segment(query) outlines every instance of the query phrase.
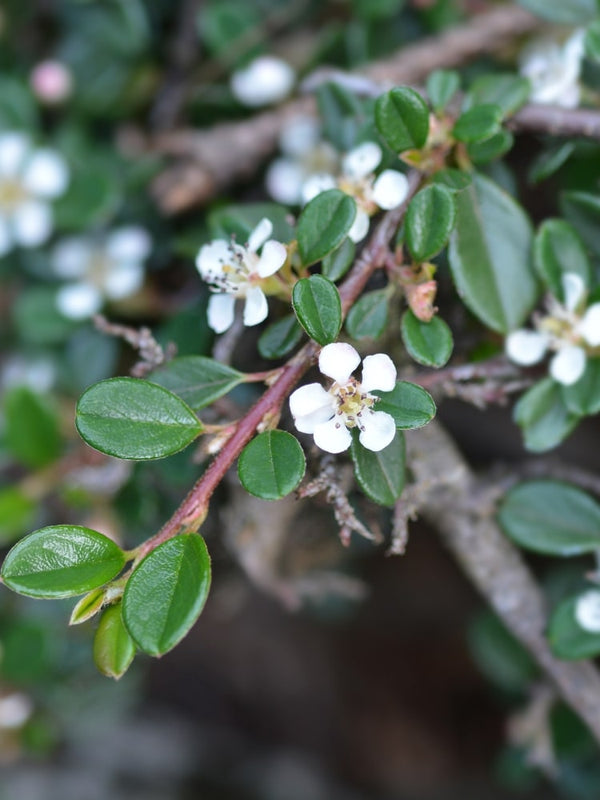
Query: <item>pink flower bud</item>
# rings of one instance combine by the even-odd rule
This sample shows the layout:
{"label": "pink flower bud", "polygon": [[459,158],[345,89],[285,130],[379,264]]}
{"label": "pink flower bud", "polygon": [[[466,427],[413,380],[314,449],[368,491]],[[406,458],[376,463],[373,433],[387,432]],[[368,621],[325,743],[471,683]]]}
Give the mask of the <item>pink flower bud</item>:
{"label": "pink flower bud", "polygon": [[35,94],[41,102],[51,105],[62,103],[72,94],[73,80],[70,70],[61,62],[52,60],[47,60],[37,64],[30,74],[30,84]]}

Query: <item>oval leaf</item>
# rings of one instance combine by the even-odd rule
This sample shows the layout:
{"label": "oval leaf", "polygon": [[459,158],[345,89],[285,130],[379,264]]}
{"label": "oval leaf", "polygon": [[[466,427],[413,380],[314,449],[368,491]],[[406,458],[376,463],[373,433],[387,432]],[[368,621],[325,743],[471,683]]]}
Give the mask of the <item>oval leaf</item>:
{"label": "oval leaf", "polygon": [[502,119],[502,109],[497,105],[490,103],[486,103],[474,107],[462,113],[457,120],[452,131],[454,137],[460,141],[468,143],[480,142],[490,138],[500,130]]}
{"label": "oval leaf", "polygon": [[576,231],[571,224],[561,219],[547,219],[541,225],[534,242],[534,260],[535,266],[540,276],[553,295],[563,303],[565,299],[562,278],[565,273],[572,272],[580,276],[583,280],[586,286],[589,286],[591,271],[589,260],[584,245]]}
{"label": "oval leaf", "polygon": [[313,275],[308,278],[300,279],[294,286],[292,294],[292,303],[294,311],[300,323],[309,336],[320,344],[325,345],[336,340],[341,328],[342,320],[341,302],[338,290],[332,282],[320,275]]}
{"label": "oval leaf", "polygon": [[389,293],[384,289],[370,292],[362,296],[349,311],[346,322],[346,330],[354,339],[367,338],[377,339],[383,332],[387,324]]}
{"label": "oval leaf", "polygon": [[139,648],[150,655],[159,656],[173,648],[187,633],[200,615],[207,598],[211,579],[210,558],[203,539],[197,534],[183,534],[168,540],[149,553],[136,568],[127,582],[123,598],[123,620],[129,633]]}
{"label": "oval leaf", "polygon": [[258,349],[261,356],[268,359],[277,359],[282,357],[292,350],[301,340],[303,335],[303,330],[299,325],[295,316],[292,313],[271,324],[263,331],[258,341]]}
{"label": "oval leaf", "polygon": [[527,102],[531,89],[531,85],[528,79],[511,73],[493,73],[482,75],[474,81],[469,90],[466,100],[470,107],[481,104],[494,104],[500,107],[503,115],[506,116],[514,113]]}
{"label": "oval leaf", "polygon": [[551,555],[572,556],[594,551],[600,547],[600,506],[586,493],[571,485],[551,480],[539,480],[520,484],[508,492],[500,508],[499,521],[506,534],[521,546],[527,549]]}
{"label": "oval leaf", "polygon": [[122,569],[126,561],[124,553],[112,540],[98,532],[81,526],[59,525],[40,529],[22,539],[8,553],[1,570],[2,579],[9,588],[23,595],[42,598],[59,598],[79,595],[103,585],[115,577]]}
{"label": "oval leaf", "polygon": [[467,153],[471,161],[477,165],[487,163],[502,156],[510,150],[514,143],[514,137],[508,130],[500,130],[500,131],[484,141],[474,142],[467,145]]}
{"label": "oval leaf", "polygon": [[375,119],[377,128],[392,150],[399,152],[409,149],[418,149],[423,147],[427,140],[429,129],[429,111],[425,102],[417,92],[407,87],[399,87],[386,92],[377,99],[375,109]]}
{"label": "oval leaf", "polygon": [[450,240],[449,259],[453,276],[458,292],[467,306],[483,323],[498,332],[505,333],[520,326],[537,302],[538,288],[529,257],[532,239],[531,225],[524,211],[509,195],[489,179],[478,174],[473,176],[471,185],[455,196],[457,209],[456,224]]}
{"label": "oval leaf", "polygon": [[459,73],[454,70],[439,69],[433,71],[428,77],[426,83],[426,89],[431,105],[436,113],[442,112],[456,92],[459,90],[461,81]]}
{"label": "oval leaf", "polygon": [[76,426],[83,439],[90,445],[101,452],[123,459],[144,460],[162,458],[179,451],[195,439],[202,430],[202,425],[193,412],[181,399],[162,387],[140,379],[121,377],[105,380],[93,385],[82,395],[77,405]]}
{"label": "oval leaf", "polygon": [[447,242],[455,223],[456,211],[453,192],[442,185],[432,184],[421,190],[411,201],[407,210],[405,222],[405,233],[407,245],[414,260],[420,262],[427,261],[440,252]]}
{"label": "oval leaf", "polygon": [[522,429],[525,447],[532,452],[543,452],[556,446],[573,431],[578,421],[578,416],[569,411],[562,396],[562,387],[557,384],[550,378],[546,378],[533,386],[522,396],[514,407],[513,416],[515,421]]}
{"label": "oval leaf", "polygon": [[4,393],[4,414],[5,446],[12,456],[26,466],[34,469],[46,466],[56,459],[61,454],[62,446],[58,416],[50,406],[48,399],[24,386],[15,386]]}
{"label": "oval leaf", "polygon": [[264,432],[255,437],[243,450],[238,460],[238,475],[241,483],[250,494],[266,500],[276,500],[285,496],[297,488],[304,475],[306,466],[304,453],[301,446],[295,437],[289,433],[278,430]]}
{"label": "oval leaf", "polygon": [[351,451],[357,483],[369,498],[380,505],[388,506],[393,505],[400,496],[404,487],[405,477],[405,448],[403,434],[398,430],[395,437],[387,447],[380,451],[374,452],[363,447],[358,440],[358,436],[353,436]]}
{"label": "oval leaf", "polygon": [[227,393],[245,379],[243,373],[207,357],[190,355],[176,358],[154,371],[150,376],[151,381],[167,389],[178,396],[192,409],[197,411],[207,406]]}
{"label": "oval leaf", "polygon": [[418,319],[410,309],[403,314],[401,325],[402,338],[408,352],[415,361],[426,366],[439,368],[445,364],[451,356],[453,347],[453,339],[452,334],[447,324],[441,318],[434,316],[430,322],[424,322]]}
{"label": "oval leaf", "polygon": [[578,597],[572,597],[559,604],[553,613],[549,622],[548,637],[552,652],[559,658],[567,660],[574,660],[594,658],[600,654],[600,633],[587,631],[578,624],[575,614]]}
{"label": "oval leaf", "polygon": [[109,607],[103,612],[96,630],[93,643],[93,657],[95,665],[102,674],[118,680],[126,672],[134,658],[136,650],[134,643],[123,623],[121,613],[121,603]]}
{"label": "oval leaf", "polygon": [[346,274],[354,260],[356,249],[355,243],[350,238],[345,238],[339,246],[325,257],[322,262],[322,274],[330,280],[335,282]]}
{"label": "oval leaf", "polygon": [[304,265],[310,265],[320,260],[338,247],[346,236],[356,217],[356,202],[352,197],[337,189],[331,189],[318,195],[306,205],[299,217],[297,227],[297,236],[299,253]]}
{"label": "oval leaf", "polygon": [[584,374],[576,383],[568,386],[562,386],[562,397],[568,411],[579,416],[591,415],[600,412],[600,359],[587,359]]}
{"label": "oval leaf", "polygon": [[391,415],[399,429],[413,429],[422,427],[432,420],[436,413],[436,407],[432,397],[426,390],[415,384],[404,381],[398,381],[394,389],[390,392],[372,392],[381,399],[376,406],[375,411],[383,411]]}

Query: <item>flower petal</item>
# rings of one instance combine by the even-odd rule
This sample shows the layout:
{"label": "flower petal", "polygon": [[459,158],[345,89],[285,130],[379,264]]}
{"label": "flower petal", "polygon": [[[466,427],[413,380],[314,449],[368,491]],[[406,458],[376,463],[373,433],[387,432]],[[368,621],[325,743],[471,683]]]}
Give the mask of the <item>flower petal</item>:
{"label": "flower petal", "polygon": [[248,66],[233,73],[230,83],[231,91],[239,102],[250,107],[256,107],[277,102],[285,98],[291,90],[295,81],[295,72],[291,66],[281,59],[271,56],[258,56]]}
{"label": "flower petal", "polygon": [[563,385],[572,385],[581,377],[585,369],[586,359],[585,351],[580,347],[573,345],[568,345],[561,348],[552,359],[550,363],[550,374],[552,378]]}
{"label": "flower petal", "polygon": [[600,346],[600,303],[595,303],[587,309],[583,317],[577,326],[577,331],[585,340],[588,344],[594,347]]}
{"label": "flower petal", "polygon": [[382,450],[390,444],[396,435],[396,425],[392,416],[383,411],[375,412],[370,411],[362,413],[361,420],[361,430],[359,436],[360,443],[367,449],[377,452]]}
{"label": "flower petal", "polygon": [[389,169],[382,172],[375,181],[372,190],[372,199],[381,209],[388,210],[395,208],[402,204],[408,195],[409,189],[409,185],[407,177],[402,173],[396,170]]}
{"label": "flower petal", "polygon": [[66,163],[63,158],[52,150],[36,150],[27,161],[23,176],[23,184],[30,193],[45,198],[55,198],[64,193],[68,185],[69,179],[69,171]]}
{"label": "flower petal", "polygon": [[251,252],[256,253],[261,246],[265,243],[270,236],[273,230],[273,223],[266,217],[260,220],[249,236],[247,247]]}
{"label": "flower petal", "polygon": [[246,293],[246,297],[243,316],[244,325],[249,326],[253,326],[258,324],[268,317],[268,305],[266,297],[264,293],[260,287],[256,286],[248,289]]}
{"label": "flower petal", "polygon": [[369,392],[373,390],[378,390],[386,392],[392,391],[395,387],[397,372],[395,365],[387,354],[380,353],[368,356],[363,360],[361,387],[362,391]]}
{"label": "flower petal", "polygon": [[301,387],[293,392],[289,399],[290,410],[294,419],[295,424],[298,430],[305,433],[313,433],[316,425],[327,421],[334,415],[335,403],[333,396],[329,393],[318,383],[313,383]]}
{"label": "flower petal", "polygon": [[53,249],[50,258],[51,267],[55,275],[60,278],[69,279],[77,278],[84,275],[88,271],[91,260],[94,255],[95,249],[90,240],[83,237],[70,237],[59,242]]}
{"label": "flower petal", "polygon": [[583,279],[578,274],[571,272],[567,272],[562,275],[562,284],[565,300],[565,308],[569,311],[574,311],[585,296],[586,290]]}
{"label": "flower petal", "polygon": [[340,384],[346,383],[349,379],[352,373],[359,365],[361,360],[359,355],[355,348],[346,343],[337,342],[329,344],[322,348],[319,357],[319,368],[322,373]]}
{"label": "flower petal", "polygon": [[24,134],[17,132],[8,132],[0,135],[0,175],[11,177],[16,175],[20,170],[30,146],[29,138]]}
{"label": "flower petal", "polygon": [[306,175],[302,166],[293,160],[286,158],[281,158],[273,161],[267,171],[265,179],[267,191],[277,202],[287,205],[300,205],[302,198],[302,188]]}
{"label": "flower petal", "polygon": [[364,239],[368,232],[370,223],[368,214],[362,208],[357,208],[357,211],[355,219],[348,233],[348,236],[353,242],[358,243]]}
{"label": "flower petal", "polygon": [[37,247],[48,239],[52,231],[52,214],[50,206],[46,202],[30,200],[17,207],[12,220],[15,241],[23,247]]}
{"label": "flower petal", "polygon": [[106,252],[109,258],[118,261],[143,262],[149,254],[151,249],[151,239],[149,233],[143,228],[136,226],[131,226],[118,229],[114,231],[107,237],[106,246]]}
{"label": "flower petal", "polygon": [[596,589],[592,589],[579,596],[575,605],[575,619],[580,627],[589,632],[596,633],[600,632],[600,591]]}
{"label": "flower petal", "polygon": [[287,248],[281,243],[274,240],[269,240],[264,244],[260,258],[256,266],[256,271],[260,277],[265,278],[270,276],[277,272],[283,265],[287,258]]}
{"label": "flower petal", "polygon": [[524,329],[519,329],[509,334],[506,339],[505,344],[505,348],[506,354],[510,360],[517,364],[524,366],[529,366],[537,363],[542,360],[547,349],[548,344],[548,340],[545,334],[535,331]]}
{"label": "flower petal", "polygon": [[213,277],[223,275],[223,268],[226,264],[230,264],[233,259],[232,244],[226,240],[222,239],[218,239],[202,246],[196,259],[196,266],[203,279],[210,282]]}
{"label": "flower petal", "polygon": [[144,280],[145,272],[142,264],[138,262],[122,262],[111,265],[104,278],[104,284],[103,289],[108,299],[113,300],[120,300],[129,296],[137,292],[143,284]]}
{"label": "flower petal", "polygon": [[306,204],[323,192],[331,189],[336,188],[337,184],[334,176],[328,173],[316,173],[311,175],[304,183],[301,191],[303,204]]}
{"label": "flower petal", "polygon": [[232,325],[234,320],[234,311],[235,299],[233,295],[225,293],[219,293],[211,295],[208,303],[207,316],[209,327],[218,334],[222,333]]}
{"label": "flower petal", "polygon": [[352,441],[352,437],[349,431],[344,424],[340,421],[338,416],[334,416],[331,420],[317,425],[313,433],[315,444],[324,451],[335,454],[345,451],[350,447]]}
{"label": "flower petal", "polygon": [[361,144],[354,148],[345,155],[342,161],[342,172],[352,180],[360,180],[374,171],[381,161],[382,155],[382,151],[379,145],[374,142],[370,141]]}
{"label": "flower petal", "polygon": [[87,319],[95,313],[99,311],[102,305],[102,298],[101,294],[97,288],[90,284],[84,282],[65,285],[58,290],[56,297],[56,304],[59,311],[67,318],[78,320]]}

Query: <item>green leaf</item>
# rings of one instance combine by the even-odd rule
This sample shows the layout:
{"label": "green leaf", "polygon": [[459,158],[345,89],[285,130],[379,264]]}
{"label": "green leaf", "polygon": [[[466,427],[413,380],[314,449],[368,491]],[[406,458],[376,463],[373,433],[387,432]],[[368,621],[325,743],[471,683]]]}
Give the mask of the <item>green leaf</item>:
{"label": "green leaf", "polygon": [[289,433],[279,430],[260,432],[241,452],[238,463],[238,475],[241,483],[250,494],[266,500],[277,500],[287,495],[297,488],[304,475],[306,466],[304,453],[301,446],[295,437]]}
{"label": "green leaf", "polygon": [[110,169],[102,162],[95,164],[88,161],[73,170],[67,190],[54,204],[54,219],[57,230],[72,230],[76,231],[105,224],[113,217],[122,201],[122,188],[115,170]]}
{"label": "green leaf", "polygon": [[594,19],[598,12],[596,0],[565,0],[549,2],[545,0],[518,0],[519,4],[534,14],[548,21],[560,24],[571,25],[584,24]]}
{"label": "green leaf", "polygon": [[127,582],[123,598],[122,614],[126,628],[136,644],[141,650],[154,656],[162,655],[171,649],[186,635],[201,613],[207,598],[211,580],[210,558],[203,539],[197,534],[183,534],[168,540],[150,552],[138,565]]}
{"label": "green leaf", "polygon": [[375,109],[375,119],[378,130],[392,150],[399,152],[409,149],[420,149],[426,144],[429,128],[429,112],[426,104],[420,95],[409,87],[399,87],[386,92],[377,99]]}
{"label": "green leaf", "polygon": [[279,359],[288,353],[301,341],[303,334],[303,330],[298,323],[295,315],[291,314],[269,325],[261,334],[258,341],[258,349],[261,356],[267,359]]}
{"label": "green leaf", "polygon": [[438,114],[443,111],[460,87],[461,82],[459,73],[454,70],[439,69],[432,72],[428,77],[426,83],[426,91],[434,111]]}
{"label": "green leaf", "polygon": [[503,129],[484,141],[470,143],[467,147],[467,153],[471,161],[475,164],[485,164],[506,154],[512,147],[514,143],[514,135],[509,131]]}
{"label": "green leaf", "polygon": [[529,653],[492,612],[484,612],[477,615],[476,619],[469,625],[467,635],[470,652],[478,667],[488,679],[505,690],[512,692],[526,690],[539,674],[539,670]]}
{"label": "green leaf", "polygon": [[30,529],[38,507],[38,501],[34,500],[28,496],[17,486],[7,486],[0,489],[0,544],[5,544],[21,536],[26,530]]}
{"label": "green leaf", "polygon": [[356,216],[356,202],[352,197],[337,189],[331,189],[318,195],[305,206],[299,217],[297,227],[297,237],[300,256],[304,265],[310,265],[320,260],[338,247],[346,236],[352,225]]}
{"label": "green leaf", "polygon": [[382,334],[386,326],[388,318],[389,292],[385,289],[370,292],[362,295],[350,310],[346,320],[346,329],[349,335],[356,339],[367,338],[377,339]]}
{"label": "green leaf", "polygon": [[43,467],[55,461],[62,451],[62,444],[57,415],[52,411],[48,400],[25,387],[15,387],[7,391],[4,398],[5,436],[5,444],[11,455],[26,466],[34,469]]}
{"label": "green leaf", "polygon": [[353,9],[358,16],[365,20],[376,20],[393,16],[397,14],[404,6],[405,0],[352,0]]}
{"label": "green leaf", "polygon": [[578,416],[592,415],[600,412],[600,359],[587,359],[584,374],[576,383],[568,386],[562,386],[562,397],[569,412]]}
{"label": "green leaf", "polygon": [[113,541],[100,533],[84,527],[71,525],[57,525],[40,529],[20,540],[9,552],[2,566],[1,575],[3,581],[12,590],[27,596],[43,598],[55,598],[76,596],[103,585],[115,577],[125,565],[125,555]]}
{"label": "green leaf", "polygon": [[244,36],[248,36],[252,30],[261,24],[260,14],[257,7],[242,0],[220,0],[216,2],[209,2],[199,7],[197,26],[203,42],[211,53],[216,56],[225,55],[231,53],[244,52]]}
{"label": "green leaf", "polygon": [[563,303],[565,299],[562,282],[562,278],[566,272],[574,272],[582,278],[586,286],[590,285],[591,269],[585,248],[578,234],[571,224],[561,219],[547,219],[542,223],[534,241],[534,260],[535,266],[540,276],[553,295]]}
{"label": "green leaf", "polygon": [[102,615],[94,637],[93,646],[93,656],[95,665],[103,675],[116,679],[122,678],[132,662],[136,651],[135,645],[123,623],[121,612],[121,604],[119,603],[105,609]]}
{"label": "green leaf", "polygon": [[519,545],[529,550],[556,556],[572,556],[594,551],[600,547],[600,505],[587,494],[574,486],[553,480],[537,480],[519,484],[508,492],[499,510],[499,521],[505,533]]}
{"label": "green leaf", "polygon": [[572,191],[562,193],[559,197],[560,208],[565,217],[576,228],[584,243],[596,256],[600,256],[600,197],[586,192]]}
{"label": "green leaf", "polygon": [[553,612],[549,622],[548,635],[551,650],[556,657],[567,660],[574,660],[594,658],[600,654],[600,633],[588,631],[580,626],[575,615],[578,597],[571,597],[560,603]]}
{"label": "green leaf", "polygon": [[316,274],[299,280],[294,286],[292,294],[292,305],[299,322],[310,337],[323,346],[336,340],[341,328],[342,320],[341,303],[338,290],[332,282],[320,275]]}
{"label": "green leaf", "polygon": [[64,342],[72,333],[76,326],[75,322],[62,316],[58,310],[56,303],[56,290],[41,286],[35,286],[23,291],[17,298],[13,309],[14,321],[20,337],[26,342],[45,346]]}
{"label": "green leaf", "polygon": [[486,177],[475,174],[471,186],[456,195],[457,215],[456,224],[450,240],[449,259],[453,277],[459,294],[471,311],[487,326],[498,332],[507,333],[521,325],[537,302],[538,286],[530,261],[532,234],[530,222],[523,210],[512,197]]}
{"label": "green leaf", "polygon": [[435,173],[432,178],[433,183],[444,186],[454,192],[461,191],[470,185],[472,179],[470,173],[454,168],[446,168]]}
{"label": "green leaf", "polygon": [[529,79],[510,73],[493,73],[479,76],[471,86],[467,95],[466,102],[470,108],[482,104],[493,104],[500,107],[504,117],[513,114],[527,102],[531,89]]}
{"label": "green leaf", "polygon": [[561,387],[550,378],[546,378],[535,384],[522,396],[514,407],[513,416],[515,421],[522,429],[526,449],[533,452],[543,452],[555,447],[572,432],[578,421],[578,417],[570,412],[566,406],[562,396]]}
{"label": "green leaf", "polygon": [[397,431],[395,438],[387,447],[380,451],[376,452],[366,449],[359,443],[358,435],[354,434],[351,449],[351,454],[354,465],[355,476],[358,484],[367,496],[376,503],[386,506],[393,505],[400,496],[404,487],[405,477],[405,451],[404,438],[401,431]]}
{"label": "green leaf", "polygon": [[0,125],[3,130],[9,130],[22,129],[26,131],[34,131],[38,124],[38,105],[29,86],[25,83],[5,74],[0,80]]}
{"label": "green leaf", "polygon": [[418,319],[411,310],[407,310],[402,317],[401,331],[404,344],[411,357],[417,362],[426,366],[439,368],[443,366],[451,356],[453,347],[453,336],[448,326],[439,316],[434,316],[430,322],[424,322]]}
{"label": "green leaf", "polygon": [[123,459],[144,460],[162,458],[179,451],[193,441],[204,428],[191,409],[178,397],[162,387],[140,379],[121,377],[105,380],[93,385],[81,396],[77,405],[76,426],[81,436],[88,444],[101,452]]}
{"label": "green leaf", "polygon": [[419,191],[409,203],[405,220],[405,235],[408,248],[414,260],[418,262],[428,261],[443,249],[448,240],[454,225],[456,216],[456,210],[453,192],[442,185],[432,184]]}
{"label": "green leaf", "polygon": [[596,20],[589,25],[585,33],[584,45],[586,57],[596,62],[600,62],[600,20]]}
{"label": "green leaf", "polygon": [[460,141],[469,143],[484,141],[499,132],[503,116],[502,109],[498,105],[490,103],[486,103],[474,107],[462,113],[458,118],[452,131],[454,137]]}
{"label": "green leaf", "polygon": [[150,380],[168,390],[179,397],[194,411],[199,411],[227,393],[244,381],[244,374],[226,365],[209,358],[201,356],[184,356],[174,359],[151,373]]}
{"label": "green leaf", "polygon": [[333,251],[323,258],[322,265],[322,274],[330,280],[335,282],[345,275],[354,261],[356,249],[354,242],[350,238],[345,238],[339,246]]}
{"label": "green leaf", "polygon": [[80,624],[90,619],[101,610],[105,602],[106,597],[104,588],[97,588],[88,593],[78,601],[74,607],[69,621],[69,625],[75,625]]}
{"label": "green leaf", "polygon": [[372,393],[381,398],[375,407],[375,411],[383,411],[389,414],[394,418],[397,428],[403,430],[420,428],[432,420],[436,413],[436,407],[432,397],[426,390],[416,384],[404,381],[398,381],[391,392],[376,391]]}
{"label": "green leaf", "polygon": [[322,124],[324,138],[332,143],[336,149],[343,151],[351,149],[357,140],[362,120],[365,115],[365,103],[358,98],[354,93],[339,83],[333,82],[326,82],[319,87],[316,94],[319,114]]}
{"label": "green leaf", "polygon": [[273,230],[269,238],[286,243],[292,240],[295,236],[294,227],[289,223],[289,211],[278,203],[249,203],[247,204],[233,204],[218,208],[210,213],[207,220],[211,235],[215,238],[228,239],[234,235],[239,243],[247,242],[251,233],[263,218],[267,218],[273,225]]}
{"label": "green leaf", "polygon": [[576,142],[572,141],[566,141],[542,151],[533,159],[528,175],[528,179],[530,183],[535,184],[545,180],[559,170],[566,162],[576,149]]}

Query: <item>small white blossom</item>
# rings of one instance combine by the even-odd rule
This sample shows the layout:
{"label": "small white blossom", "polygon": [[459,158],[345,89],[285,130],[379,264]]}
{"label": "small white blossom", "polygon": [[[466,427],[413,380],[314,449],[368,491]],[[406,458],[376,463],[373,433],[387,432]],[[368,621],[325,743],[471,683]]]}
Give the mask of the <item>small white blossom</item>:
{"label": "small white blossom", "polygon": [[600,345],[600,303],[591,304],[582,314],[582,307],[585,303],[586,291],[582,278],[574,273],[565,273],[562,277],[563,291],[565,300],[562,304],[552,297],[548,301],[549,315],[534,319],[537,330],[518,329],[509,334],[506,339],[505,346],[507,356],[514,362],[523,366],[530,366],[540,362],[548,351],[555,351],[549,366],[550,376],[557,382],[567,386],[576,383],[584,373],[589,350]]}
{"label": "small white blossom", "polygon": [[575,617],[579,626],[590,633],[600,633],[600,590],[592,589],[579,596],[577,599],[575,607]]}
{"label": "small white blossom", "polygon": [[[213,292],[208,305],[208,324],[217,333],[222,333],[230,327],[234,319],[234,306],[236,298],[245,298],[243,321],[246,326],[254,326],[263,321],[268,315],[268,306],[265,294],[260,284],[267,278],[275,274],[284,264],[287,258],[287,249],[282,243],[269,239],[274,226],[267,218],[263,218],[252,232],[247,245],[242,247],[233,241],[221,239],[214,240],[201,248],[196,260],[196,265],[202,278],[210,285]],[[262,247],[261,254],[257,253]]]}
{"label": "small white blossom", "polygon": [[296,78],[295,71],[288,63],[281,59],[273,56],[266,55],[257,57],[244,68],[233,73],[230,83],[231,90],[237,100],[244,105],[251,107],[258,107],[275,103],[281,101],[292,91]]}
{"label": "small white blossom", "polygon": [[30,698],[25,694],[18,692],[14,692],[0,697],[0,729],[14,729],[22,727],[29,719],[33,712],[33,704]]}
{"label": "small white blossom", "polygon": [[0,373],[0,388],[5,389],[16,387],[26,387],[41,394],[48,392],[55,384],[57,376],[56,367],[53,361],[43,356],[28,358],[18,353],[9,357],[2,366]]}
{"label": "small white blossom", "polygon": [[303,386],[293,392],[289,400],[290,408],[296,427],[300,432],[312,434],[316,445],[327,452],[339,453],[349,449],[352,439],[349,428],[359,428],[359,441],[366,449],[379,452],[390,444],[396,433],[396,426],[393,417],[385,412],[372,410],[379,398],[370,393],[374,390],[391,391],[395,386],[397,371],[391,359],[385,354],[368,355],[363,361],[362,378],[360,382],[352,376],[362,360],[351,344],[333,343],[322,348],[319,358],[319,370],[334,381],[327,391],[319,382]]}
{"label": "small white blossom", "polygon": [[531,84],[530,98],[533,103],[558,105],[567,108],[574,108],[579,104],[580,96],[579,80],[584,54],[584,30],[578,29],[562,44],[547,38],[536,39],[523,49],[520,60],[520,71],[523,76],[528,78]]}
{"label": "small white blossom", "polygon": [[67,165],[59,154],[49,149],[33,149],[27,136],[19,132],[0,133],[0,256],[4,255],[18,245],[27,248],[36,247],[44,243],[51,236],[53,224],[51,201],[63,194],[67,187],[69,178]]}
{"label": "small white blossom", "polygon": [[69,281],[57,291],[57,306],[63,315],[72,319],[86,319],[99,311],[105,300],[114,301],[122,300],[137,292],[144,282],[144,262],[151,250],[151,239],[146,230],[133,225],[115,230],[103,237],[70,237],[58,243],[51,254],[51,266],[56,277]]}

